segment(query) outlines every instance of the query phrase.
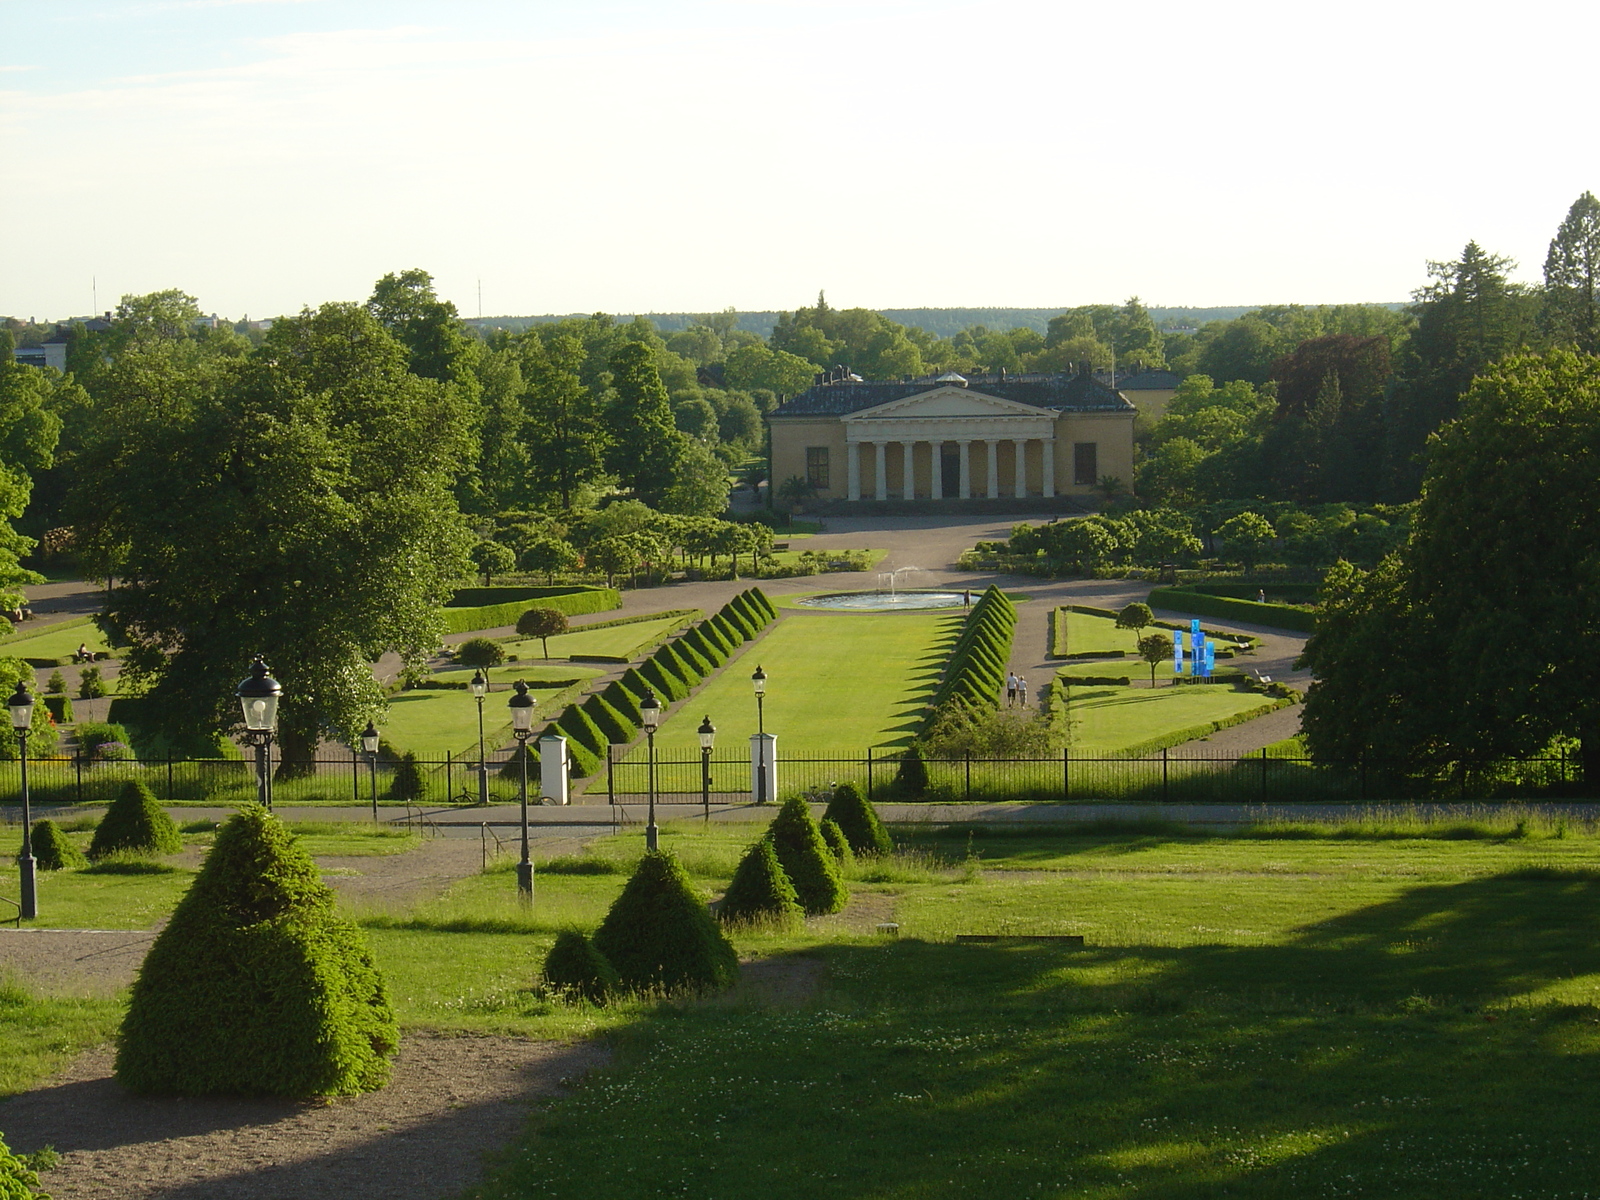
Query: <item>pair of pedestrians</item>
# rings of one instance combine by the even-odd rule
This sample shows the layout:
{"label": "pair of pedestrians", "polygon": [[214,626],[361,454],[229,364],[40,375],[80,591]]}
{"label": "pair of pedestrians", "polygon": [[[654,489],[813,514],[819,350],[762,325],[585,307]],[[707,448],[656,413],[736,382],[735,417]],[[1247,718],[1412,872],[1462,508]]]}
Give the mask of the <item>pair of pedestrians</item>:
{"label": "pair of pedestrians", "polygon": [[1019,703],[1025,707],[1028,702],[1028,685],[1025,677],[1020,676],[1013,672],[1008,672],[1006,690],[1006,698],[1008,707]]}

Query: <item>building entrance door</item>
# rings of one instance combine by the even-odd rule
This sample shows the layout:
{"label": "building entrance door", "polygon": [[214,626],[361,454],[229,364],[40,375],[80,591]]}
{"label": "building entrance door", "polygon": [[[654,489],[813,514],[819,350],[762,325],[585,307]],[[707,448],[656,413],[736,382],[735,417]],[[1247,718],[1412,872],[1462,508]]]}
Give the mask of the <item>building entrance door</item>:
{"label": "building entrance door", "polygon": [[944,443],[941,447],[941,495],[946,498],[953,498],[959,496],[960,478],[960,459],[958,447]]}

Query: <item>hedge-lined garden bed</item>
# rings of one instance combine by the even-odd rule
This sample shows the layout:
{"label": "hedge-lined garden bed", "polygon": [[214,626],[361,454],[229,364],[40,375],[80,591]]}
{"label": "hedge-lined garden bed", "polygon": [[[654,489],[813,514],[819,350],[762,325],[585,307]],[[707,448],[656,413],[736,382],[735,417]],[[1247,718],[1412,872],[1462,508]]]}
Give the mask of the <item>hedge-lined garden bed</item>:
{"label": "hedge-lined garden bed", "polygon": [[1263,603],[1252,600],[1209,594],[1181,586],[1155,588],[1150,592],[1148,602],[1151,606],[1194,615],[1261,625],[1297,632],[1310,633],[1315,631],[1316,615],[1314,611],[1285,604]]}
{"label": "hedge-lined garden bed", "polygon": [[561,612],[568,617],[613,610],[621,606],[620,592],[610,588],[557,587],[553,588],[475,588],[458,591],[449,605],[441,610],[449,633],[461,633],[513,625],[522,614],[532,608],[550,608]]}

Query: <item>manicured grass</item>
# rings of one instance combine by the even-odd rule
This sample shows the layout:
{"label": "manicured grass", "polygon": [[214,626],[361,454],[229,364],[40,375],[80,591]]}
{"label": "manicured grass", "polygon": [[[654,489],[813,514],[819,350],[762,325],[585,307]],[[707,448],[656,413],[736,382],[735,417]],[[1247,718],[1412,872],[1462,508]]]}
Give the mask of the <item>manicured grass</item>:
{"label": "manicured grass", "polygon": [[[626,655],[631,657],[642,647],[649,647],[673,629],[687,623],[683,617],[669,617],[653,621],[644,621],[587,631],[580,629],[548,639],[551,659],[564,658],[571,655]],[[517,655],[520,660],[544,660],[544,648],[540,640],[535,638],[504,643],[506,652]]]}
{"label": "manicured grass", "polygon": [[0,1056],[0,1097],[10,1096],[34,1086],[66,1064],[78,1052],[113,1039],[121,1020],[124,1006],[121,1000],[72,997],[39,997],[0,974],[0,1042],[6,1049]]}
{"label": "manicured grass", "polygon": [[17,627],[21,636],[14,636],[0,643],[0,655],[18,657],[35,662],[69,663],[80,644],[85,644],[95,653],[110,653],[110,647],[101,631],[93,624],[85,620],[67,622],[33,634],[26,625]]}
{"label": "manicured grass", "polygon": [[[1070,654],[1122,651],[1131,656],[1136,654],[1138,637],[1155,631],[1148,629],[1140,631],[1117,628],[1114,619],[1067,610],[1065,616],[1067,637],[1064,652]],[[1139,664],[1139,659],[1133,658],[1134,663]]]}
{"label": "manicured grass", "polygon": [[[485,699],[486,707],[498,703],[504,705],[509,697],[504,694],[518,677],[527,681],[531,688],[539,688],[552,682],[595,678],[605,673],[602,668],[562,662],[520,661],[488,669],[487,673],[492,686],[491,694]],[[468,682],[476,672],[476,668],[451,668],[433,673],[432,678],[457,682]]]}
{"label": "manicured grass", "polygon": [[[758,664],[766,671],[765,729],[778,737],[779,755],[861,754],[869,746],[902,745],[919,725],[923,710],[961,619],[949,613],[852,614],[785,611],[785,615],[744,656],[724,670],[661,726],[656,739],[658,757],[698,757],[697,727],[708,714],[718,731],[718,758],[739,756],[756,730],[756,704],[749,678]],[[646,753],[640,746],[629,759],[639,761]]]}
{"label": "manicured grass", "polygon": [[1231,687],[1204,685],[1149,688],[1081,685],[1070,688],[1071,748],[1075,755],[1113,754],[1175,732],[1268,706],[1272,703],[1260,694],[1234,691]]}

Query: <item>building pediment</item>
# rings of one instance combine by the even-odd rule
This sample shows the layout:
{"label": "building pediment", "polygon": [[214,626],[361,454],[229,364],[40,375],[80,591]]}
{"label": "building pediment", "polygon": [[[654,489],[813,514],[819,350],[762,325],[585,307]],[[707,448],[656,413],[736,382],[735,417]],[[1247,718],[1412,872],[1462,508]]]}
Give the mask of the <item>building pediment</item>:
{"label": "building pediment", "polygon": [[879,421],[900,421],[924,419],[945,420],[968,418],[992,419],[999,417],[1050,418],[1054,415],[1047,410],[955,385],[946,385],[851,413],[841,418],[847,423]]}

